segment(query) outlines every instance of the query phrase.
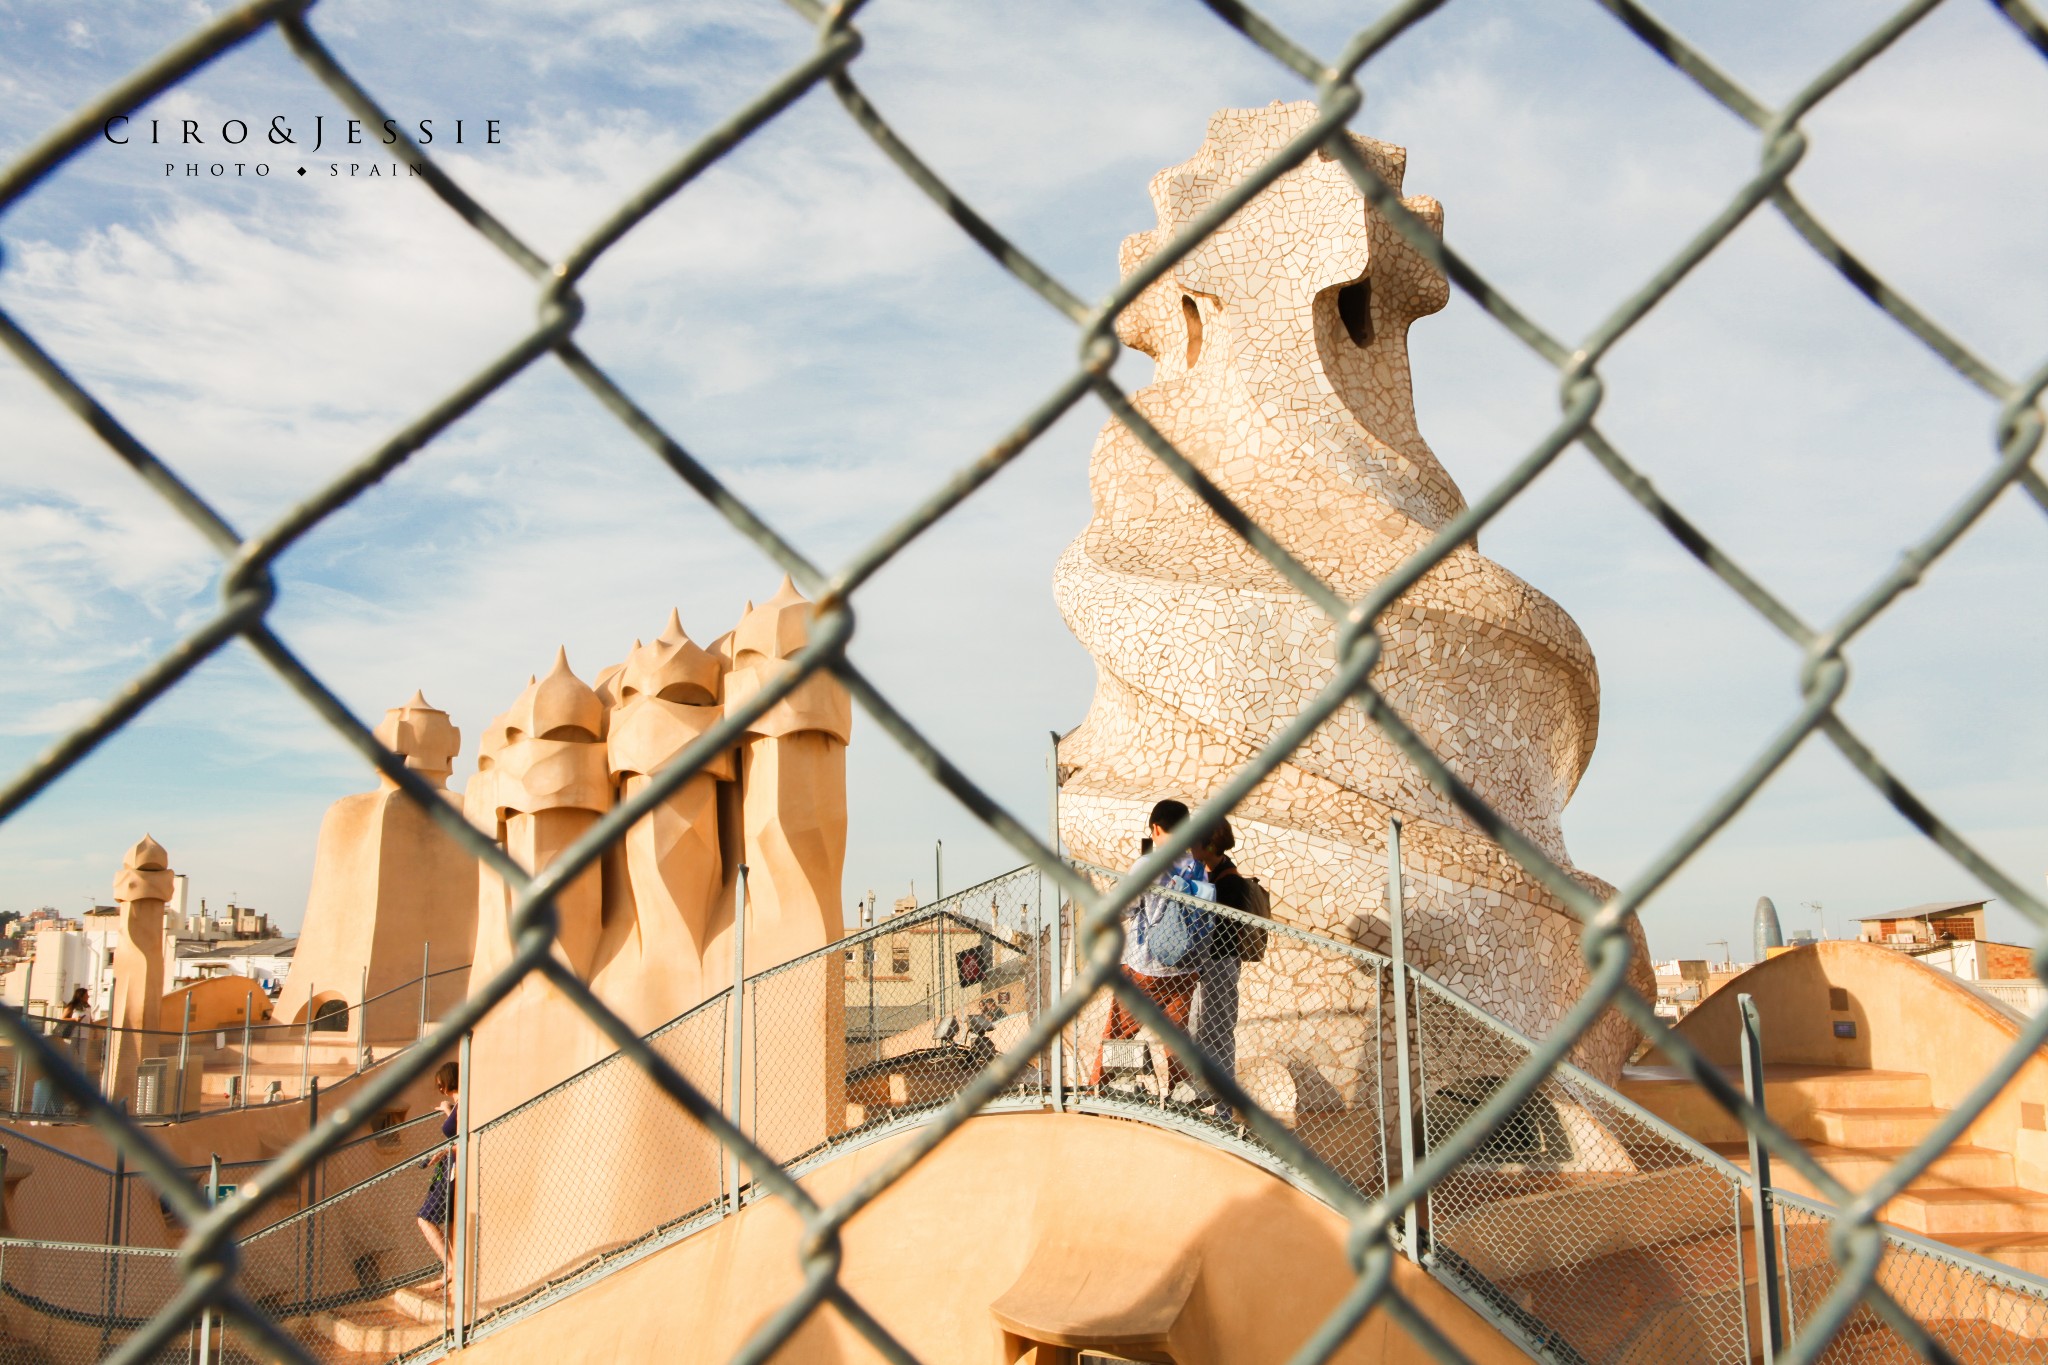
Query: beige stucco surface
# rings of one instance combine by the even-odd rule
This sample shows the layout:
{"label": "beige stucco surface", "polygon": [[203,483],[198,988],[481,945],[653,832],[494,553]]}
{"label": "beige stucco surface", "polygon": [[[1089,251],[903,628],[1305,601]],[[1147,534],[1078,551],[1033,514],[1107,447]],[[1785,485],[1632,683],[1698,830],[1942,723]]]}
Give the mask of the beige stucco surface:
{"label": "beige stucco surface", "polygon": [[[846,829],[845,750],[851,734],[851,699],[834,677],[815,674],[756,719],[738,743],[711,759],[558,893],[556,956],[636,1032],[652,1031],[731,982],[739,865],[748,865],[746,963],[748,975],[822,947],[844,933],[840,899]],[[705,732],[787,670],[807,638],[812,607],[785,578],[775,595],[745,610],[735,630],[699,648],[673,613],[660,633],[585,684],[563,653],[482,731],[476,771],[463,792],[465,813],[516,861],[535,872],[546,868],[618,803],[632,799]],[[485,1122],[612,1052],[614,1046],[558,988],[534,974],[525,978],[476,1028],[471,1098],[477,1123]],[[843,1120],[841,1002],[820,968],[817,1007],[808,1019],[783,1021],[792,1066],[808,1066],[816,1102],[800,1121],[809,1145]],[[513,959],[510,891],[493,871],[476,873],[477,916],[471,990],[478,990]]]}
{"label": "beige stucco surface", "polygon": [[[971,1122],[855,1217],[844,1232],[841,1282],[919,1358],[953,1365],[1014,1360],[1021,1326],[1053,1345],[1098,1344],[1121,1331],[1164,1338],[1138,1349],[1183,1365],[1258,1365],[1285,1360],[1348,1288],[1343,1221],[1327,1207],[1258,1168],[1177,1134],[1105,1117],[1038,1114],[985,1116]],[[801,1287],[798,1222],[783,1203],[769,1200],[479,1342],[463,1354],[474,1362],[723,1360]],[[1467,1309],[1405,1261],[1397,1263],[1396,1284],[1477,1363],[1525,1359]],[[828,1308],[811,1319],[777,1360],[821,1365],[881,1358]],[[836,1198],[890,1157],[904,1138],[852,1152],[806,1177],[805,1184],[821,1201]],[[1381,1314],[1373,1315],[1338,1360],[1420,1362],[1425,1355]]]}
{"label": "beige stucco surface", "polygon": [[[1765,1063],[1856,1068],[1926,1074],[1935,1108],[1954,1109],[2012,1046],[2020,1026],[2016,1016],[1985,1000],[1956,979],[1891,949],[1837,939],[1773,956],[1710,996],[1678,1024],[1676,1030],[1718,1066],[1739,1066],[1737,998],[1746,993],[1757,1002]],[[2047,1133],[2022,1127],[2022,1102],[2048,1103],[2048,1057],[2037,1050],[1962,1138],[1963,1142],[2016,1154],[2015,1167],[2031,1185],[2046,1176],[2037,1159]],[[1698,1113],[1684,1127],[1709,1141],[1736,1141],[1743,1137],[1735,1122],[1701,1093]],[[1835,1037],[1836,1021],[1854,1024],[1854,1038]],[[1844,992],[1843,1008],[1835,1009],[1830,989]]]}
{"label": "beige stucco surface", "polygon": [[[420,975],[423,945],[430,945],[434,970],[468,964],[475,934],[476,862],[389,780],[380,778],[378,790],[346,796],[330,807],[322,822],[302,933],[274,1014],[280,1023],[301,1023],[309,1006],[336,998],[350,1005],[379,996]],[[445,715],[417,693],[405,705],[388,710],[376,733],[429,785],[439,790],[449,776],[461,736]],[[371,1010],[372,1043],[406,1035],[413,1016],[404,1007]]]}

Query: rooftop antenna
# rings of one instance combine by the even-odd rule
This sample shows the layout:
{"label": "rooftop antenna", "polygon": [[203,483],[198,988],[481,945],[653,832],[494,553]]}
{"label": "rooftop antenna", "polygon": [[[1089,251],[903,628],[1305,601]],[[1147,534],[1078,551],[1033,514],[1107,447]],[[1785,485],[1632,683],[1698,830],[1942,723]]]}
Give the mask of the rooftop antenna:
{"label": "rooftop antenna", "polygon": [[1804,908],[1808,908],[1814,911],[1819,919],[1820,927],[1820,937],[1823,941],[1828,937],[1826,929],[1824,910],[1822,903],[1815,901],[1807,901],[1801,903]]}
{"label": "rooftop antenna", "polygon": [[1725,940],[1713,940],[1706,943],[1708,947],[1719,946],[1724,949],[1722,962],[1724,967],[1732,966],[1732,958],[1729,952],[1729,942]]}

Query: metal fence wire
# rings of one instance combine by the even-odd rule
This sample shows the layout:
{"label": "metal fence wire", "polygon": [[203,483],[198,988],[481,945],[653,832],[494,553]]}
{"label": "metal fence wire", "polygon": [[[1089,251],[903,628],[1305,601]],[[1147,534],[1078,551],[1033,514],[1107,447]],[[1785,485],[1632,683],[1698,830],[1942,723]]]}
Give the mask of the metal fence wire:
{"label": "metal fence wire", "polygon": [[[1758,135],[1759,169],[1677,253],[1577,343],[1557,338],[1406,211],[1343,133],[1362,101],[1358,73],[1446,0],[1406,0],[1387,9],[1331,59],[1309,52],[1239,0],[1206,0],[1216,16],[1312,88],[1316,120],[1096,303],[1084,300],[1046,272],[901,141],[851,75],[863,47],[858,0],[789,0],[818,39],[811,53],[714,128],[559,261],[544,259],[401,132],[391,154],[415,166],[441,202],[534,281],[539,318],[524,337],[275,524],[247,533],[230,525],[10,317],[0,313],[0,342],[147,484],[209,540],[224,564],[221,608],[0,791],[4,821],[232,639],[244,639],[309,706],[516,892],[515,957],[358,1092],[359,1110],[391,1101],[530,973],[548,978],[621,1049],[616,1085],[673,1103],[741,1166],[754,1196],[784,1199],[802,1219],[802,1290],[760,1325],[735,1359],[766,1360],[815,1312],[836,1312],[889,1360],[915,1359],[840,1278],[840,1229],[977,1110],[1019,1085],[1060,1033],[1111,992],[1245,1123],[1247,1133],[1351,1221],[1356,1287],[1298,1346],[1297,1361],[1325,1360],[1377,1307],[1443,1360],[1461,1357],[1393,1284],[1394,1229],[1425,1198],[1442,1244],[1479,1252],[1473,1184],[1516,1180],[1496,1158],[1512,1148],[1581,1142],[1587,1105],[1561,1064],[1577,1038],[1616,1007],[1836,1207],[1802,1219],[1784,1202],[1797,1336],[1783,1358],[1811,1362],[1882,1324],[1912,1356],[1950,1358],[1897,1299],[1915,1269],[1886,1254],[1875,1213],[1977,1116],[2048,1033],[2048,1012],[2026,1023],[2006,1058],[1945,1121],[1860,1196],[1846,1189],[1658,1019],[1626,982],[1629,919],[1813,734],[1823,735],[1910,822],[1994,894],[2048,931],[2048,905],[1992,864],[1905,785],[1840,716],[1849,645],[2013,486],[2048,511],[2048,485],[2034,466],[2048,365],[2018,380],[2001,374],[1870,270],[1805,207],[1789,183],[1809,144],[1800,120],[1942,2],[1909,2],[1777,108],[1765,105],[1634,0],[1595,0],[1621,25]],[[277,559],[524,370],[552,355],[668,467],[790,576],[817,605],[811,638],[787,672],[730,714],[539,875],[528,875],[387,751],[270,629]],[[1064,986],[945,1106],[848,1193],[822,1207],[780,1164],[803,1156],[733,1126],[714,1081],[660,1040],[646,1044],[551,954],[557,892],[805,677],[834,673],[880,728],[1063,893],[1082,955]],[[1106,886],[1075,870],[924,738],[847,657],[857,590],[901,549],[1020,457],[1063,412],[1094,394],[1159,461],[1336,624],[1330,683],[1164,845]],[[1009,431],[838,569],[819,568],[737,497],[578,347],[581,278],[606,251],[755,131],[821,84],[907,177],[1013,277],[1077,326],[1075,369]],[[1546,1040],[1476,1052],[1427,1097],[1432,1137],[1404,1179],[1359,1184],[1332,1154],[1214,1066],[1117,970],[1122,910],[1180,853],[1206,818],[1229,810],[1336,710],[1358,705],[1428,781],[1582,919],[1589,987]],[[1510,472],[1359,601],[1342,598],[1241,511],[1144,418],[1111,375],[1117,314],[1252,197],[1318,151],[1336,160],[1395,231],[1558,373],[1561,416]],[[1629,884],[1598,901],[1462,783],[1371,684],[1381,614],[1575,443],[1729,590],[1800,650],[1799,705],[1740,775]],[[1806,622],[1659,494],[1599,427],[1602,357],[1751,215],[1769,205],[1856,291],[1983,393],[1993,416],[1983,477],[1836,621]],[[107,1102],[51,1041],[0,1012],[0,1033],[49,1073],[189,1230],[177,1255],[128,1251],[118,1272],[104,1249],[39,1251],[51,1283],[102,1276],[112,1307],[92,1333],[122,1362],[156,1358],[189,1339],[203,1308],[226,1313],[237,1349],[305,1361],[308,1348],[275,1320],[291,1274],[325,1276],[318,1249],[274,1257],[238,1243],[276,1190],[301,1181],[346,1135],[354,1118],[332,1114],[214,1209],[158,1144]],[[0,173],[1,212],[95,139],[105,118],[139,107],[226,51],[271,28],[355,116],[381,124],[386,111],[315,33],[307,0],[252,0],[214,18],[55,128]],[[1631,1179],[1660,1182],[1674,1203],[1709,1213],[1727,1192],[1714,1173],[1648,1157]],[[761,983],[752,1009],[809,1009],[828,998],[793,972],[787,984]],[[2020,39],[2048,58],[2048,21],[2021,0],[1993,0]],[[1709,1254],[1697,1264],[1701,1283],[1734,1283]],[[1426,986],[1416,985],[1424,1040],[1434,1028]],[[1542,1294],[1543,1269],[1525,1265],[1527,1293]],[[708,1144],[692,1161],[725,1164]],[[262,1239],[288,1241],[289,1220]],[[1656,1146],[1647,1133],[1613,1139]]]}

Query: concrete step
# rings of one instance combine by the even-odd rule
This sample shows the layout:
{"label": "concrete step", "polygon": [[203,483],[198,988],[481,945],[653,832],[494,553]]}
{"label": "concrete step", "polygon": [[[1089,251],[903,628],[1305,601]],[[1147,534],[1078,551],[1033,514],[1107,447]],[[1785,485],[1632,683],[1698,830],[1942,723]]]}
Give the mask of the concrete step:
{"label": "concrete step", "polygon": [[[1987,1148],[1959,1145],[1946,1150],[1914,1183],[1914,1188],[1961,1188],[2010,1186],[2015,1182],[2010,1154]],[[1808,1142],[1805,1149],[1832,1175],[1853,1191],[1865,1190],[1911,1150],[1907,1147],[1855,1148]],[[1789,1163],[1776,1157],[1771,1161],[1773,1186],[1813,1198],[1826,1198]],[[1735,1165],[1748,1170],[1747,1144],[1714,1144],[1717,1152]]]}
{"label": "concrete step", "polygon": [[305,1322],[309,1333],[348,1352],[387,1358],[409,1352],[440,1338],[443,1330],[438,1323],[428,1324],[399,1311],[386,1299],[341,1310],[314,1314]]}
{"label": "concrete step", "polygon": [[1957,1234],[2011,1234],[2048,1233],[2048,1195],[2013,1185],[1970,1189],[1913,1189],[1889,1202],[1880,1213],[1884,1219],[1906,1229],[1946,1240]]}
{"label": "concrete step", "polygon": [[1810,1108],[1870,1108],[1924,1106],[1931,1102],[1931,1083],[1926,1073],[1867,1069],[1815,1067],[1765,1066],[1765,1090],[1767,1106],[1775,1111],[1779,1094],[1803,1101]]}
{"label": "concrete step", "polygon": [[1985,1233],[1960,1233],[1943,1236],[1940,1240],[1963,1251],[2008,1265],[2016,1269],[2039,1276],[2048,1276],[2048,1233],[2017,1234],[2001,1232]]}
{"label": "concrete step", "polygon": [[[1931,1085],[1925,1073],[1848,1068],[1772,1065],[1765,1067],[1765,1099],[1767,1110],[1795,1136],[1857,1146],[1900,1145],[1875,1141],[1847,1142],[1827,1135],[1816,1126],[1817,1110],[1913,1108],[1930,1105]],[[1714,1143],[1737,1141],[1744,1137],[1739,1123],[1697,1084],[1671,1066],[1636,1066],[1626,1068],[1618,1088],[1630,1099],[1698,1140]],[[1721,1072],[1739,1090],[1740,1071],[1724,1067]]]}
{"label": "concrete step", "polygon": [[1837,1147],[1862,1149],[1909,1148],[1924,1138],[1950,1112],[1925,1105],[1892,1106],[1820,1107],[1811,1112],[1812,1139]]}
{"label": "concrete step", "polygon": [[395,1310],[421,1323],[440,1327],[445,1320],[446,1300],[440,1291],[426,1293],[411,1287],[398,1290],[390,1298],[390,1303]]}

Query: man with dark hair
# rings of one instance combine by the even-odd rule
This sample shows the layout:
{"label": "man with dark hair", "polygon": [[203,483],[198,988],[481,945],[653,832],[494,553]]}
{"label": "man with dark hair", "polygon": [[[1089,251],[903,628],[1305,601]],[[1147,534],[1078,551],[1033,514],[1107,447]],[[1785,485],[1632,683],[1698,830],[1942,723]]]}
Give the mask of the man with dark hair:
{"label": "man with dark hair", "polygon": [[1157,802],[1153,808],[1149,820],[1150,832],[1155,843],[1162,840],[1189,817],[1189,808],[1181,801],[1168,798]]}
{"label": "man with dark hair", "polygon": [[[1127,977],[1150,997],[1176,1026],[1186,1030],[1204,953],[1199,945],[1176,944],[1170,949],[1161,928],[1172,915],[1185,919],[1187,906],[1155,892],[1147,892],[1124,912],[1125,941],[1121,965]],[[1213,899],[1213,890],[1200,861],[1184,852],[1159,882],[1167,891]],[[1176,799],[1157,801],[1149,818],[1150,847],[1166,840],[1189,816],[1188,806]],[[1142,1024],[1114,997],[1103,1040],[1136,1038]],[[1194,1094],[1193,1077],[1169,1049],[1166,1089],[1169,1096],[1185,1085]],[[1090,1083],[1100,1086],[1102,1073],[1102,1051],[1099,1045]],[[1199,927],[1206,930],[1209,916],[1202,914]]]}
{"label": "man with dark hair", "polygon": [[[1198,973],[1199,986],[1191,1016],[1191,1031],[1213,1065],[1234,1078],[1236,1071],[1236,1038],[1243,939],[1249,931],[1244,921],[1216,916]],[[1252,912],[1250,887],[1229,854],[1237,842],[1228,819],[1220,819],[1190,850],[1203,865],[1218,904],[1237,911]],[[1227,1121],[1233,1116],[1228,1105],[1217,1099],[1213,1113]]]}

